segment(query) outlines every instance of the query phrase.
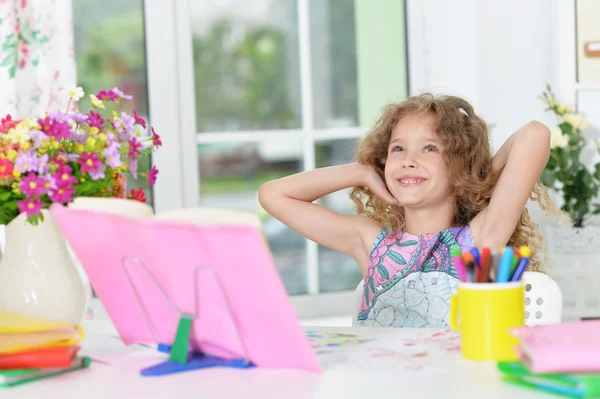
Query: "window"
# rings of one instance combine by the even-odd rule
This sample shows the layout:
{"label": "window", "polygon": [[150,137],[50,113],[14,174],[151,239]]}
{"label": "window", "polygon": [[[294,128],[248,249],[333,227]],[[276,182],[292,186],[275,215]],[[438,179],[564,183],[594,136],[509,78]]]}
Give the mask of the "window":
{"label": "window", "polygon": [[[365,0],[199,0],[168,3],[146,0],[145,5],[149,79],[149,98],[154,124],[168,131],[164,143],[170,154],[156,153],[158,165],[169,165],[170,179],[158,181],[164,185],[155,189],[158,210],[184,206],[226,207],[256,212],[260,217],[278,269],[288,292],[298,300],[328,298],[326,307],[339,302],[329,300],[344,293],[346,300],[360,280],[361,274],[353,259],[308,241],[267,214],[258,204],[257,189],[266,181],[301,171],[353,161],[358,140],[375,121],[385,103],[404,99],[407,94],[407,66],[405,36],[404,1],[382,0],[375,5]],[[354,212],[347,191],[332,194],[320,200],[323,205],[341,212]],[[308,311],[314,316],[316,307],[304,302]]]}
{"label": "window", "polygon": [[[74,31],[74,47],[77,70],[78,85],[82,87],[86,94],[80,103],[85,110],[90,106],[89,94],[96,94],[100,90],[112,88],[116,86],[126,93],[133,96],[133,100],[124,102],[119,106],[123,111],[130,112],[135,109],[141,117],[148,120],[147,80],[144,23],[143,0],[72,0]],[[138,182],[129,178],[127,191],[142,187],[147,195],[147,203],[152,204],[152,193],[146,179],[140,178]],[[151,159],[147,154],[138,160],[138,173],[145,173],[151,168]]]}

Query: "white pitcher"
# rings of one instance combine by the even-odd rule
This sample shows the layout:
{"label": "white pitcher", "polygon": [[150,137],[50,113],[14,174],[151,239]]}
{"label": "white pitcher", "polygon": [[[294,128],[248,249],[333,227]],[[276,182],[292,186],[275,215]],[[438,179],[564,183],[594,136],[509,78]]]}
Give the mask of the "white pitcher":
{"label": "white pitcher", "polygon": [[81,323],[86,305],[86,295],[83,282],[67,249],[66,240],[55,220],[48,210],[41,210],[45,220],[34,226],[27,222],[25,213],[20,214],[6,226],[4,254],[0,263],[0,309],[53,320],[76,324]]}

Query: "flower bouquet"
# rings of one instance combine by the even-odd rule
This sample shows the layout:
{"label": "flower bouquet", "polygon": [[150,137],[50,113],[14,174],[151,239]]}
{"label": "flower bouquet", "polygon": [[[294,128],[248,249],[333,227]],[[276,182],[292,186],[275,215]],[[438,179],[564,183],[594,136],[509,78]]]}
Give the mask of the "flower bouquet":
{"label": "flower bouquet", "polygon": [[[87,113],[70,112],[71,105],[85,95],[80,87],[64,90],[70,99],[65,111],[56,110],[39,115],[15,119],[8,115],[0,121],[0,224],[7,224],[21,213],[26,213],[28,222],[35,225],[44,218],[41,209],[46,209],[53,203],[70,203],[76,196],[132,198],[143,202],[147,201],[142,188],[126,193],[127,175],[138,180],[138,161],[144,152],[152,152],[163,144],[152,127],[150,135],[143,135],[147,122],[134,111],[132,115],[116,111],[121,101],[133,99],[115,87],[90,96],[91,106]],[[146,173],[140,173],[152,187],[155,183],[158,171],[154,166]]]}

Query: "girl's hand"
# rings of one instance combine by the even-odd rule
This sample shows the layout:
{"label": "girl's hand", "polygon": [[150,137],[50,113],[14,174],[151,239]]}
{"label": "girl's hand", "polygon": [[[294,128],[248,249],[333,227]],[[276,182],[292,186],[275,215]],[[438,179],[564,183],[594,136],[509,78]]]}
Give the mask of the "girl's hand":
{"label": "girl's hand", "polygon": [[363,178],[362,185],[370,189],[372,193],[389,204],[395,206],[400,206],[400,204],[396,198],[391,194],[385,182],[379,174],[375,170],[372,166],[366,165],[360,165],[363,169]]}

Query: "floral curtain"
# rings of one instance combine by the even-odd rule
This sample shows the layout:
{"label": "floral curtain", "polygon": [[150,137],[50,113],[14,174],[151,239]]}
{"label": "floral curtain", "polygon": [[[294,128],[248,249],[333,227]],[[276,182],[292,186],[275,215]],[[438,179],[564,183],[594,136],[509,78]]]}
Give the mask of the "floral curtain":
{"label": "floral curtain", "polygon": [[76,85],[76,69],[73,46],[73,32],[71,0],[0,0],[0,113],[2,117],[10,113],[14,118],[37,115],[46,110],[67,107],[68,96],[58,94],[63,88]]}

